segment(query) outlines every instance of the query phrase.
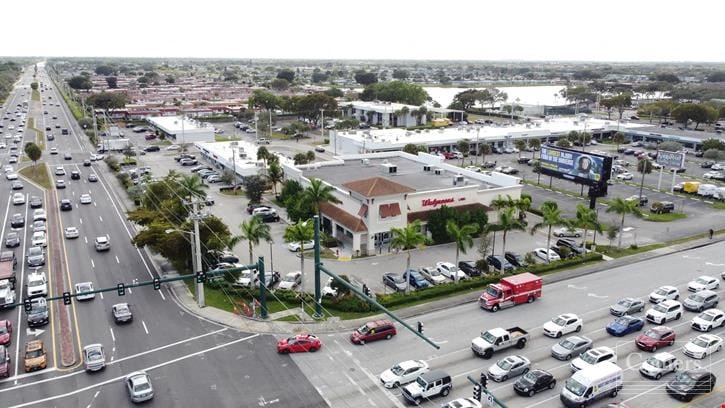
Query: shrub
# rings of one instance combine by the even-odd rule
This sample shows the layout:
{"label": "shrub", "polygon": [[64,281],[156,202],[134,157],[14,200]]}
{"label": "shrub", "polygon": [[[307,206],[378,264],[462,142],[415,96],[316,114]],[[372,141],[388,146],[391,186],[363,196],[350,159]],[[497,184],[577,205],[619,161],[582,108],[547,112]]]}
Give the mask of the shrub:
{"label": "shrub", "polygon": [[638,246],[639,245],[634,244],[630,245],[630,249],[635,250],[639,249],[638,248]]}
{"label": "shrub", "polygon": [[107,156],[104,161],[113,172],[119,172],[121,168],[116,158],[112,156]]}
{"label": "shrub", "polygon": [[476,268],[480,270],[484,273],[487,273],[489,270],[489,266],[485,259],[478,259],[475,264]]}

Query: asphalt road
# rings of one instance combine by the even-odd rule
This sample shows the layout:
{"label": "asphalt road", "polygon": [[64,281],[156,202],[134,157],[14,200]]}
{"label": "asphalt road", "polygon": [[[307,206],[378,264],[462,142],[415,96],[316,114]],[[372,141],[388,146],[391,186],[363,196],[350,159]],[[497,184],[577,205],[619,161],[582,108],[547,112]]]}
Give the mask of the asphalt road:
{"label": "asphalt road", "polygon": [[[10,379],[0,381],[0,398],[5,406],[132,406],[126,395],[122,377],[135,370],[148,370],[157,393],[152,406],[262,406],[269,405],[318,407],[325,403],[305,379],[299,368],[286,357],[276,355],[274,337],[253,335],[226,328],[186,313],[176,302],[172,293],[163,286],[159,292],[147,287],[126,291],[124,298],[110,291],[89,301],[75,301],[69,309],[76,363],[71,367],[61,367],[57,343],[61,342],[57,323],[43,327],[45,331],[36,337],[45,341],[51,358],[48,369],[25,375],[13,368]],[[124,219],[125,209],[114,190],[105,163],[94,163],[90,168],[81,165],[93,150],[55,89],[42,91],[43,105],[32,103],[30,115],[35,116],[38,129],[52,126],[56,139],[47,143],[47,148],[57,147],[60,155],[50,155],[46,149],[43,157],[53,172],[58,165],[65,169],[66,175],[52,177],[65,179],[67,187],[47,194],[46,203],[56,193],[58,200],[65,198],[72,200],[73,210],[56,214],[61,227],[74,226],[81,230],[79,239],[67,240],[57,231],[49,239],[51,248],[58,248],[65,270],[66,289],[79,282],[91,281],[96,288],[113,287],[118,283],[152,279],[157,274],[147,255],[129,244],[135,227]],[[80,348],[91,343],[104,344],[108,366],[102,373],[88,374],[83,371]],[[25,314],[19,309],[0,312],[0,319],[9,318],[17,325],[13,345],[17,349],[36,333],[28,334],[24,325]],[[134,313],[134,322],[121,326],[114,324],[111,314],[111,305],[128,301]],[[5,105],[12,108],[23,99],[30,99],[29,83],[33,80],[31,67],[21,81],[20,86]],[[97,236],[108,236],[112,246],[109,252],[96,252],[93,243]],[[28,273],[22,265],[27,235],[17,252],[20,279]],[[15,207],[2,213],[7,224],[7,212],[21,209],[2,199],[0,208]],[[22,369],[22,351],[13,350],[13,360]],[[88,193],[92,198],[92,204],[80,204],[80,195]],[[26,183],[24,192],[34,195],[43,194]],[[38,80],[46,84],[52,84],[41,68]],[[70,180],[71,170],[81,171],[81,180]],[[88,182],[87,177],[92,171],[100,177],[99,182]],[[55,123],[70,130],[71,135],[61,135]],[[52,312],[55,320],[62,307],[58,302]],[[72,160],[64,160],[63,153],[71,153]]]}
{"label": "asphalt road", "polygon": [[[687,282],[702,274],[720,275],[725,267],[725,244],[717,244],[632,265],[545,286],[543,297],[534,303],[494,313],[481,310],[475,303],[430,313],[420,319],[425,323],[425,333],[441,346],[440,350],[434,349],[402,328],[394,339],[356,346],[349,342],[347,333],[333,334],[322,337],[325,345],[319,353],[293,357],[331,406],[342,407],[375,406],[379,407],[404,406],[399,390],[385,390],[379,382],[378,374],[402,360],[424,359],[434,368],[443,369],[454,377],[454,390],[447,399],[471,396],[472,388],[465,376],[470,375],[475,378],[500,358],[519,353],[529,358],[535,367],[551,371],[557,379],[557,390],[543,392],[532,398],[517,397],[512,390],[513,379],[502,383],[489,383],[489,389],[510,407],[560,407],[559,394],[564,382],[571,374],[568,363],[552,359],[549,349],[558,341],[542,335],[542,325],[560,313],[577,313],[585,322],[582,334],[594,339],[594,346],[608,346],[617,350],[619,366],[626,370],[624,387],[616,401],[624,401],[632,407],[678,407],[682,405],[665,394],[663,384],[673,377],[670,373],[660,381],[647,380],[638,373],[639,364],[651,353],[639,351],[634,344],[635,333],[616,339],[605,332],[605,325],[614,319],[607,310],[620,297],[633,296],[644,298],[658,286],[668,284],[678,286],[683,298],[687,296]],[[484,329],[518,326],[531,332],[531,340],[525,349],[499,352],[490,361],[475,357],[470,350],[471,340]],[[672,352],[687,367],[699,366],[711,369],[718,378],[725,378],[725,353],[717,353],[708,359],[696,361],[684,356],[681,349],[685,342],[699,334],[688,326],[696,313],[686,312],[681,319],[667,324],[675,329],[678,337],[675,346],[660,350]],[[720,379],[718,392],[696,400],[689,406],[711,408],[725,401],[725,389]],[[422,405],[432,407],[445,403],[447,398],[436,398]],[[613,401],[609,399],[593,405],[600,408]],[[714,333],[725,337],[725,329],[718,329]],[[417,321],[407,321],[414,326]],[[719,289],[721,297],[725,290]]]}

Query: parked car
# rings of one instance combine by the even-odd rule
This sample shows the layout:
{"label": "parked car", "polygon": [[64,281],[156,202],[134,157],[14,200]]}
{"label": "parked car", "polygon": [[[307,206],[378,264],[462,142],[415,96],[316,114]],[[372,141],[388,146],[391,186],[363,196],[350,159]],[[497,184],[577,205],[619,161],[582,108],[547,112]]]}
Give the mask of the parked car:
{"label": "parked car", "polygon": [[420,267],[420,272],[431,284],[436,285],[447,282],[446,277],[442,275],[436,267]]}
{"label": "parked car", "polygon": [[454,281],[457,275],[459,280],[463,280],[469,277],[462,271],[457,268],[453,263],[447,262],[436,262],[436,268],[440,274]]}
{"label": "parked car", "polygon": [[479,276],[483,273],[476,267],[476,263],[473,261],[459,261],[458,265],[459,269],[465,273],[469,276]]}
{"label": "parked car", "polygon": [[558,229],[554,230],[552,234],[557,237],[573,237],[578,238],[582,236],[582,231],[575,229],[563,227]]}
{"label": "parked car", "polygon": [[512,265],[517,268],[520,267],[524,267],[528,266],[528,263],[526,262],[524,257],[518,254],[512,252],[506,251],[504,255],[504,258]]}
{"label": "parked car", "polygon": [[292,242],[288,244],[288,250],[294,252],[298,252],[303,249],[305,250],[305,251],[314,249],[315,245],[315,241],[308,241],[304,242]]}
{"label": "parked car", "polygon": [[302,280],[302,275],[300,271],[295,271],[287,274],[285,276],[281,281],[278,286],[279,289],[288,290],[293,290],[301,284]]}
{"label": "parked car", "polygon": [[656,201],[651,205],[650,210],[652,212],[658,214],[670,213],[670,212],[674,211],[675,207],[673,202],[665,201]]}
{"label": "parked car", "polygon": [[418,289],[426,288],[430,286],[430,284],[422,275],[418,270],[411,268],[403,273],[403,280],[407,279],[409,282],[411,287]]}
{"label": "parked car", "polygon": [[384,273],[382,279],[384,285],[389,287],[396,291],[396,292],[400,292],[405,291],[406,287],[406,282],[404,278],[397,274],[393,273]]}
{"label": "parked car", "polygon": [[550,249],[548,250],[545,248],[536,248],[533,252],[535,256],[545,261],[556,261],[561,260],[561,258],[558,253]]}
{"label": "parked car", "polygon": [[488,255],[485,259],[490,267],[497,271],[512,272],[514,269],[513,265],[508,262],[503,256],[497,255]]}

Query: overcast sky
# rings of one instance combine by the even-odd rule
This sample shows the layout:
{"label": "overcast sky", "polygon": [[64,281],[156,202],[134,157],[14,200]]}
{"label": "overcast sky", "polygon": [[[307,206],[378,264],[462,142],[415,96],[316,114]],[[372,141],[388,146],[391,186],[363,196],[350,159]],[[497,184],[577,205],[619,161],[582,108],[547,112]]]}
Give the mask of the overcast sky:
{"label": "overcast sky", "polygon": [[604,1],[530,0],[415,1],[387,0],[344,1],[300,0],[213,0],[197,1],[121,0],[112,2],[93,0],[8,0],[1,4],[3,37],[0,43],[0,56],[85,56],[353,59],[580,60],[599,61],[725,61],[722,30],[725,0],[690,0],[677,4],[670,0],[612,0]]}

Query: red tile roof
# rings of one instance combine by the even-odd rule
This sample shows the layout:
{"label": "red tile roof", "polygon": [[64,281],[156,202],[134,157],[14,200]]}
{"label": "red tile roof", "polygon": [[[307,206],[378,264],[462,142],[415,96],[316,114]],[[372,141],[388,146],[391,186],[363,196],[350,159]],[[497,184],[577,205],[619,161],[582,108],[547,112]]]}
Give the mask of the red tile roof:
{"label": "red tile roof", "polygon": [[381,177],[374,177],[367,179],[360,180],[344,183],[342,186],[350,190],[358,193],[365,197],[375,197],[401,194],[415,192],[416,190],[406,186]]}
{"label": "red tile roof", "polygon": [[367,232],[367,227],[361,218],[357,217],[334,205],[329,203],[320,203],[320,212],[344,227],[353,232]]}

